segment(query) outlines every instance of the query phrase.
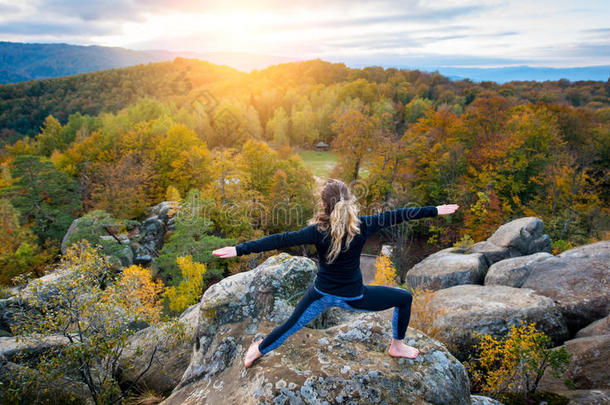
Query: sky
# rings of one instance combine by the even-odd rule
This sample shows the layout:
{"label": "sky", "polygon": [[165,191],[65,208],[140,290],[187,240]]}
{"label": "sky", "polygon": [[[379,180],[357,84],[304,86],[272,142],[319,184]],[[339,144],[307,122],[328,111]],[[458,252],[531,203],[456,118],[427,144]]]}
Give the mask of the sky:
{"label": "sky", "polygon": [[402,1],[316,0],[293,2],[282,0],[241,1],[175,0],[0,0],[0,41],[116,46],[139,50],[161,50],[208,52],[244,52],[304,59],[320,58],[331,62],[343,62],[353,66],[409,64],[424,67],[495,67],[523,65],[553,67],[569,67],[610,65],[610,0],[463,0],[406,0]]}

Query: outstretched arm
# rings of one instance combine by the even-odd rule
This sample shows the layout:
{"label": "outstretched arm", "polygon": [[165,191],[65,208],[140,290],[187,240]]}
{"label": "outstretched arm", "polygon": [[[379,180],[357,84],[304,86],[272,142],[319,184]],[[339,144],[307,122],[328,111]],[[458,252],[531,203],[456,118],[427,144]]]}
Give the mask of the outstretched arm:
{"label": "outstretched arm", "polygon": [[394,210],[385,211],[375,215],[362,216],[362,220],[366,223],[367,229],[367,233],[371,234],[384,227],[395,225],[406,221],[429,217],[433,217],[439,215],[443,215],[450,214],[456,211],[459,206],[455,204],[448,204],[450,205],[432,206],[426,206],[411,208],[401,208]]}
{"label": "outstretched arm", "polygon": [[282,233],[278,233],[264,237],[260,239],[241,243],[235,246],[229,246],[214,250],[212,253],[222,258],[228,258],[253,253],[265,251],[303,244],[314,244],[317,240],[317,231],[315,225],[310,225],[298,231],[291,231]]}

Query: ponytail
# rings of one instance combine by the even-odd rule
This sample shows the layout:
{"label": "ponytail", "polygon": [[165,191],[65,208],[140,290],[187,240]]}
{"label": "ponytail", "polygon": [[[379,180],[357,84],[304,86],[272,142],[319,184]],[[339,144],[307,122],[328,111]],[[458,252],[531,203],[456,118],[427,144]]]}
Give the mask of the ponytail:
{"label": "ponytail", "polygon": [[347,250],[355,235],[360,233],[358,212],[359,208],[356,199],[350,192],[346,185],[339,180],[331,179],[324,186],[321,197],[325,204],[324,210],[315,214],[313,218],[309,220],[309,224],[316,224],[320,230],[328,232],[332,238],[331,245],[327,254],[327,262],[331,263],[336,259],[340,252],[343,239],[346,238],[345,250]]}

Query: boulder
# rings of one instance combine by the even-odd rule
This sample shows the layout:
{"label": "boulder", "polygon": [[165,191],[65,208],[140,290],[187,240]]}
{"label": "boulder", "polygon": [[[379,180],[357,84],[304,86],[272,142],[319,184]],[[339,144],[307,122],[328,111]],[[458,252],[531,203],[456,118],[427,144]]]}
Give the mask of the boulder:
{"label": "boulder", "polygon": [[438,314],[430,328],[439,331],[437,335],[452,351],[460,359],[465,360],[471,352],[477,341],[477,333],[489,334],[495,337],[505,336],[513,325],[517,325],[522,321],[529,323],[535,323],[537,328],[545,333],[557,344],[561,344],[568,336],[568,329],[559,309],[551,299],[535,294],[533,290],[501,286],[462,285],[436,291],[430,300],[429,305]]}
{"label": "boulder", "polygon": [[453,248],[448,248],[435,253],[429,256],[411,268],[407,274],[407,282],[411,288],[415,288],[419,287],[434,290],[438,290],[464,284],[482,284],[487,269],[487,265],[483,254],[479,253],[456,253]]}
{"label": "boulder", "polygon": [[564,251],[557,256],[561,257],[578,257],[582,258],[593,257],[597,257],[610,258],[610,241],[601,241],[595,243],[579,246],[569,250]]}
{"label": "boulder", "polygon": [[268,403],[289,404],[324,403],[387,403],[470,404],[469,382],[465,368],[446,349],[442,344],[413,329],[409,328],[406,340],[420,349],[421,355],[414,360],[392,358],[386,353],[391,339],[391,310],[375,313],[337,310],[330,316],[326,314],[326,323],[317,319],[293,335],[278,348],[259,359],[249,369],[242,366],[245,352],[253,340],[268,333],[291,314],[295,305],[314,279],[316,266],[312,260],[283,253],[268,259],[254,270],[230,276],[211,286],[202,297],[193,352],[190,363],[180,383],[162,404],[193,404],[240,403],[249,404]]}
{"label": "boulder", "polygon": [[211,343],[220,326],[227,324],[249,320],[251,324],[245,333],[251,333],[257,329],[257,323],[264,319],[278,323],[282,322],[289,317],[299,299],[313,281],[317,267],[313,260],[302,257],[294,257],[284,253],[266,259],[261,265],[250,271],[237,274],[226,278],[208,288],[202,297],[199,312],[198,327],[195,334],[195,347],[189,367],[183,376],[183,383],[199,378],[201,365]]}
{"label": "boulder", "polygon": [[[451,355],[442,344],[413,329],[409,329],[406,338],[407,343],[418,347],[421,353],[416,360],[391,358],[386,352],[391,338],[391,324],[385,315],[367,312],[348,323],[325,329],[304,329],[289,338],[283,345],[259,359],[251,368],[244,369],[243,357],[255,333],[243,334],[248,329],[249,321],[227,324],[220,328],[214,337],[199,367],[202,371],[198,378],[174,391],[162,404],[214,404],[221,403],[250,404],[318,404],[343,403],[348,404],[371,403],[400,404],[414,403],[429,404],[470,404],[469,380],[464,366]],[[258,324],[258,332],[270,332],[277,324],[264,320]]]}
{"label": "boulder", "polygon": [[565,342],[563,346],[572,355],[568,369],[561,378],[555,378],[547,370],[540,383],[540,389],[555,392],[559,392],[567,389],[563,382],[568,377],[574,384],[574,388],[587,390],[594,389],[610,389],[610,369],[607,367],[610,362],[610,335],[594,336],[574,339]]}
{"label": "boulder", "polygon": [[471,395],[471,405],[502,405],[502,403],[494,399],[488,397],[477,395]]}
{"label": "boulder", "polygon": [[72,239],[74,234],[78,228],[81,218],[77,218],[73,220],[66,233],[62,239],[61,247],[61,251],[62,255],[65,254],[69,245],[70,244],[74,242]]}
{"label": "boulder", "polygon": [[[89,389],[86,385],[69,378],[63,378],[58,381],[48,381],[35,370],[9,361],[0,353],[0,404],[31,404],[54,405],[84,405],[95,404],[91,398]],[[15,384],[24,380],[29,381],[31,385],[25,387],[17,385],[19,388],[23,388],[23,392],[15,392]]]}
{"label": "boulder", "polygon": [[139,223],[136,221],[130,221],[113,218],[111,215],[101,210],[94,210],[73,221],[63,238],[61,248],[62,254],[66,253],[68,247],[84,238],[92,245],[101,245],[104,253],[118,260],[120,266],[130,266],[133,262],[133,252],[129,245],[130,241],[126,234],[119,234],[121,230],[134,226]]}
{"label": "boulder", "polygon": [[575,337],[578,338],[594,336],[603,335],[610,335],[610,316],[606,317],[592,323],[578,332]]}
{"label": "boulder", "polygon": [[21,363],[26,362],[30,362],[47,352],[56,348],[60,348],[70,343],[66,336],[53,335],[36,338],[30,338],[14,336],[8,337],[0,337],[0,354],[8,361]]}
{"label": "boulder", "polygon": [[145,387],[154,387],[156,392],[169,394],[179,383],[190,361],[193,345],[193,335],[197,326],[200,304],[198,303],[185,310],[178,319],[185,327],[185,338],[176,340],[171,328],[161,325],[149,327],[139,331],[131,337],[122,353],[120,361],[121,365],[121,380],[125,383],[135,382],[139,385]]}
{"label": "boulder", "polygon": [[160,220],[164,222],[168,231],[175,231],[175,217],[179,209],[179,201],[164,201],[150,208],[151,216],[157,216]]}
{"label": "boulder", "polygon": [[551,252],[551,245],[549,235],[543,234],[544,228],[543,222],[540,218],[534,217],[523,217],[504,224],[498,228],[492,236],[487,239],[487,241],[499,247],[509,249],[511,257],[523,255],[528,255],[542,251]]}
{"label": "boulder", "polygon": [[0,330],[3,330],[12,335],[12,328],[18,321],[22,312],[22,306],[25,305],[18,297],[11,296],[11,297],[4,299],[0,299]]}
{"label": "boulder", "polygon": [[490,242],[486,241],[482,241],[474,244],[471,248],[467,249],[466,253],[478,253],[482,254],[485,258],[487,266],[490,266],[494,263],[511,257],[511,253],[517,256],[519,255],[517,251],[512,251],[506,247],[501,247],[497,246]]}
{"label": "boulder", "polygon": [[545,252],[541,252],[530,255],[506,259],[493,264],[488,270],[485,279],[485,285],[503,285],[513,287],[521,287],[529,275],[531,271],[532,264],[553,256],[549,253]]}
{"label": "boulder", "polygon": [[[591,323],[610,314],[610,256],[606,255],[599,245],[592,249],[581,247],[575,252],[566,251],[562,255],[546,259],[532,264],[530,274],[521,287],[533,289],[538,294],[552,298],[562,310],[572,334]],[[588,251],[595,251],[600,254],[584,254]]]}
{"label": "boulder", "polygon": [[577,390],[561,391],[559,394],[569,399],[568,405],[606,405],[610,404],[610,390],[600,389],[593,390]]}

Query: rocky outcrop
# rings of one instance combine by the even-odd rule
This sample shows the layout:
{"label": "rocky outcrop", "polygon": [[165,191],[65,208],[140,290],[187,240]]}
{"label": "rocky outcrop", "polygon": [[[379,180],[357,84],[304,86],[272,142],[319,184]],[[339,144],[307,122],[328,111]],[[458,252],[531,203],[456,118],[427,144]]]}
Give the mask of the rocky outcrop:
{"label": "rocky outcrop", "polygon": [[610,241],[602,241],[594,243],[580,246],[565,251],[559,254],[558,257],[571,258],[594,258],[592,257],[610,258]]}
{"label": "rocky outcrop", "polygon": [[135,382],[139,385],[145,387],[154,387],[156,392],[169,394],[179,383],[190,361],[193,344],[192,336],[196,330],[200,304],[198,303],[185,310],[179,318],[179,322],[185,326],[184,338],[175,340],[176,333],[166,324],[157,325],[140,330],[130,338],[121,356],[121,380],[125,383],[131,383]]}
{"label": "rocky outcrop", "polygon": [[252,271],[231,276],[210,287],[201,300],[195,346],[190,364],[179,385],[163,404],[205,404],[228,403],[235,404],[286,403],[295,404],[320,403],[385,403],[470,404],[469,382],[465,369],[446,349],[443,345],[410,327],[406,340],[418,347],[421,353],[417,360],[391,358],[387,353],[391,337],[391,310],[380,313],[367,313],[338,310],[311,329],[314,322],[290,337],[283,345],[259,359],[251,368],[244,369],[243,357],[252,340],[268,333],[290,315],[298,299],[313,281],[316,268],[314,261],[301,257],[293,257],[284,253],[272,257]]}
{"label": "rocky outcrop", "polygon": [[555,378],[548,371],[544,376],[540,384],[541,389],[556,392],[560,392],[567,389],[563,382],[565,378],[569,378],[577,389],[610,389],[610,372],[608,365],[610,362],[610,335],[595,336],[575,339],[565,342],[563,346],[572,355],[568,369],[561,378]]}
{"label": "rocky outcrop", "polygon": [[21,308],[23,304],[21,300],[14,296],[12,296],[4,299],[0,299],[0,336],[12,336],[12,328],[17,322],[22,312]]}
{"label": "rocky outcrop", "polygon": [[494,399],[488,397],[477,395],[472,395],[471,398],[471,405],[502,405],[502,403]]}
{"label": "rocky outcrop", "polygon": [[148,209],[150,215],[143,222],[122,220],[111,217],[108,213],[100,210],[91,211],[82,217],[74,220],[62,240],[61,250],[64,255],[69,246],[82,239],[86,239],[93,244],[100,244],[105,253],[117,261],[116,265],[124,267],[134,264],[149,265],[157,255],[162,247],[166,233],[175,230],[175,216],[178,209],[178,203],[173,201],[165,201]]}
{"label": "rocky outcrop", "polygon": [[[348,323],[321,330],[305,330],[298,332],[277,349],[260,359],[250,369],[244,369],[243,356],[255,334],[243,334],[250,321],[224,325],[214,337],[201,366],[203,373],[197,380],[177,390],[161,404],[267,404],[378,403],[397,404],[414,403],[439,404],[471,404],[467,374],[463,366],[441,344],[413,329],[409,330],[405,341],[420,348],[420,356],[416,361],[392,358],[386,353],[391,337],[391,325],[386,316],[372,313],[362,315]],[[259,325],[259,331],[266,333],[272,330],[274,323],[263,321]]]}
{"label": "rocky outcrop", "polygon": [[[87,386],[68,378],[61,379],[58,381],[49,382],[35,370],[23,366],[9,361],[0,353],[0,404],[31,404],[54,405],[86,405],[93,404]],[[18,386],[19,382],[24,380],[30,382],[29,387]],[[22,390],[19,392],[15,392],[15,384]]]}
{"label": "rocky outcrop", "polygon": [[610,314],[610,257],[608,248],[610,241],[606,241],[594,244],[582,246],[562,253],[558,256],[548,258],[532,264],[531,272],[523,284],[523,288],[531,288],[538,294],[552,298],[562,310],[572,334],[591,323]]}
{"label": "rocky outcrop", "polygon": [[521,321],[535,323],[538,329],[546,333],[557,345],[569,337],[566,324],[559,309],[551,299],[535,294],[532,290],[500,286],[462,285],[436,291],[429,302],[430,308],[438,315],[430,327],[438,331],[439,338],[452,349],[452,353],[464,361],[477,341],[477,334],[489,334],[496,337],[501,337],[507,334],[512,325],[518,325]]}
{"label": "rocky outcrop", "polygon": [[416,264],[407,274],[407,279],[408,285],[412,288],[422,288],[434,290],[438,290],[464,284],[482,284],[487,267],[483,254],[479,253],[473,253],[469,254],[461,253],[456,253],[454,248],[448,248],[435,253],[427,257],[422,261]]}
{"label": "rocky outcrop", "polygon": [[[534,217],[524,217],[512,221],[499,227],[493,235],[485,241],[478,242],[468,249],[460,248],[450,248],[444,249],[429,256],[411,268],[407,274],[407,281],[410,287],[414,288],[418,287],[436,290],[467,284],[483,284],[489,267],[498,262],[503,263],[512,258],[543,252],[550,256],[551,246],[549,236],[543,233],[544,227],[541,219]],[[528,267],[521,267],[510,274],[507,282],[501,277],[496,281],[489,284],[501,284],[512,285],[522,283]],[[512,262],[514,266],[522,262]],[[537,256],[538,260],[545,256]],[[494,280],[495,274],[490,280]],[[509,267],[508,263],[503,266]]]}
{"label": "rocky outcrop", "polygon": [[544,225],[542,219],[535,217],[524,217],[512,221],[501,226],[494,233],[487,241],[497,246],[509,249],[511,257],[522,255],[529,255],[534,253],[543,251],[550,252],[551,248],[550,238],[544,233]]}
{"label": "rocky outcrop", "polygon": [[592,323],[586,327],[582,329],[576,334],[575,338],[579,338],[595,336],[604,335],[610,335],[610,316],[606,317]]}
{"label": "rocky outcrop", "polygon": [[549,253],[545,252],[541,252],[530,255],[506,259],[493,264],[488,270],[486,275],[484,285],[503,285],[513,287],[521,287],[531,272],[533,262],[534,263],[553,256]]}
{"label": "rocky outcrop", "polygon": [[568,405],[606,405],[610,404],[610,390],[598,389],[592,390],[573,390],[563,391],[559,392],[559,394],[569,399]]}
{"label": "rocky outcrop", "polygon": [[480,253],[484,255],[487,261],[488,267],[499,261],[507,258],[533,254],[539,252],[551,252],[551,245],[550,238],[544,233],[544,225],[542,219],[535,217],[523,217],[507,223],[499,227],[494,234],[485,241],[477,243],[467,251],[470,253]]}
{"label": "rocky outcrop", "polygon": [[28,362],[32,361],[50,350],[64,346],[69,343],[68,337],[51,335],[33,339],[15,336],[11,337],[0,337],[0,353],[6,360],[16,362]]}

